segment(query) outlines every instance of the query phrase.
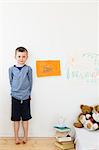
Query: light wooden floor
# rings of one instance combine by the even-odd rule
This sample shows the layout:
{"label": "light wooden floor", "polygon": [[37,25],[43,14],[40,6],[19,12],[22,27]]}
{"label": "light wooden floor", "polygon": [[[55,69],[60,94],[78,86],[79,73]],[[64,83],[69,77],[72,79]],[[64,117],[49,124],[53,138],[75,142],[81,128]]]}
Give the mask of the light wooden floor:
{"label": "light wooden floor", "polygon": [[29,138],[28,142],[25,144],[16,145],[14,142],[14,138],[0,138],[0,150],[61,150],[54,145],[55,139],[53,138]]}

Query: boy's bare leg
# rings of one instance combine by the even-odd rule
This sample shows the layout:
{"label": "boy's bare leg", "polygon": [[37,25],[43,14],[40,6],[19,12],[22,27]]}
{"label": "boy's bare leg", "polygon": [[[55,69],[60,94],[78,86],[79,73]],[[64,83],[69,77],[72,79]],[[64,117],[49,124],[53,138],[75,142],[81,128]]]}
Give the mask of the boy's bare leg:
{"label": "boy's bare leg", "polygon": [[20,141],[18,133],[19,133],[20,121],[14,121],[14,130],[15,138],[15,142],[16,144],[20,144]]}
{"label": "boy's bare leg", "polygon": [[25,144],[27,142],[28,134],[28,121],[22,121],[23,130],[24,132],[23,143]]}

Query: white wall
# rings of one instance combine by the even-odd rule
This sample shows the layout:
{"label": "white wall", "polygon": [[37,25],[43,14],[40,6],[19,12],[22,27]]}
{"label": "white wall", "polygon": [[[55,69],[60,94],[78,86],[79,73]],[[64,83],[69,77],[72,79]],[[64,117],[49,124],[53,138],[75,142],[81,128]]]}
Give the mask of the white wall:
{"label": "white wall", "polygon": [[[14,56],[14,52],[15,48],[19,46],[23,46],[29,49],[29,59],[27,63],[33,68],[33,74],[34,81],[32,93],[32,99],[31,103],[32,117],[30,124],[29,136],[53,136],[54,134],[53,126],[59,116],[65,117],[67,121],[67,125],[71,126],[77,115],[80,111],[79,106],[81,104],[97,104],[99,100],[98,99],[98,92],[97,83],[83,79],[78,77],[75,79],[67,79],[67,71],[68,67],[72,68],[71,63],[71,58],[74,58],[74,68],[79,69],[81,72],[84,68],[90,71],[95,68],[92,61],[87,65],[85,59],[81,60],[83,53],[97,53],[97,16],[96,3],[91,1],[83,2],[72,1],[70,2],[56,2],[58,1],[50,2],[39,1],[37,2],[24,2],[5,2],[0,3],[0,68],[0,131],[0,136],[13,136],[13,132],[12,123],[10,120],[10,110],[11,112],[10,103],[10,89],[8,75],[8,68],[15,63]],[[35,62],[39,59],[60,59],[61,63],[61,76],[53,77],[37,78],[36,73]],[[80,61],[81,65],[78,65]]]}
{"label": "white wall", "polygon": [[[99,2],[98,0],[97,7],[97,42],[98,52],[99,54]],[[98,98],[99,96],[99,74],[98,76]],[[99,71],[99,66],[98,68],[98,73]]]}

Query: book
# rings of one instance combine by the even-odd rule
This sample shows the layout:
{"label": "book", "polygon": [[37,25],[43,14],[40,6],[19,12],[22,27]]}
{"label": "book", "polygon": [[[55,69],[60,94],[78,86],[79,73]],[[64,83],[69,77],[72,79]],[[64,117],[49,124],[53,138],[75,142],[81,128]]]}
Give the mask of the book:
{"label": "book", "polygon": [[69,142],[64,142],[64,145],[63,143],[55,142],[55,145],[60,148],[64,150],[69,149],[73,149],[74,147],[74,143],[73,142],[67,143]]}
{"label": "book", "polygon": [[57,143],[61,143],[63,146],[64,144],[67,145],[65,144],[71,145],[69,144],[74,144],[74,143],[73,139],[72,141],[60,142]]}
{"label": "book", "polygon": [[68,132],[62,132],[56,131],[55,136],[57,137],[70,136],[70,133]]}
{"label": "book", "polygon": [[73,141],[71,140],[73,139],[69,136],[65,136],[61,137],[56,137],[56,141],[61,142]]}
{"label": "book", "polygon": [[55,126],[53,127],[57,130],[55,131],[64,132],[70,132],[72,130],[68,127],[63,127]]}

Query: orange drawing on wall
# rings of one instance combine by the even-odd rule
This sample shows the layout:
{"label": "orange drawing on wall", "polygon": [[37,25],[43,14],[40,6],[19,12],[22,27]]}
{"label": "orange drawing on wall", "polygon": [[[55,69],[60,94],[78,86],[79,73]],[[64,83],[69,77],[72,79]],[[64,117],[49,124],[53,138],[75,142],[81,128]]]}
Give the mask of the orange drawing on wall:
{"label": "orange drawing on wall", "polygon": [[42,60],[40,61],[36,61],[36,69],[37,77],[52,76],[57,76],[61,75],[60,66],[60,60],[50,60],[44,61],[46,60]]}

